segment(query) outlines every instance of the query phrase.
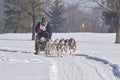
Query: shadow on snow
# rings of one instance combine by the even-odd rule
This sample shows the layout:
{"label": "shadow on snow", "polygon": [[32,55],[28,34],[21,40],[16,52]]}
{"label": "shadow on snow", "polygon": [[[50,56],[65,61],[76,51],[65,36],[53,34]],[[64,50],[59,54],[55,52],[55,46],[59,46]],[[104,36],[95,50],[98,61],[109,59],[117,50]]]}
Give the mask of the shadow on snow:
{"label": "shadow on snow", "polygon": [[76,56],[81,56],[86,58],[92,60],[103,63],[103,64],[108,65],[112,68],[112,71],[114,75],[115,76],[120,79],[120,68],[117,64],[113,64],[110,62],[104,59],[99,58],[91,56],[84,54],[76,54]]}
{"label": "shadow on snow", "polygon": [[33,52],[24,51],[14,50],[2,49],[0,49],[0,51],[4,52],[8,52],[17,53],[21,52],[19,53],[29,53],[29,54]]}

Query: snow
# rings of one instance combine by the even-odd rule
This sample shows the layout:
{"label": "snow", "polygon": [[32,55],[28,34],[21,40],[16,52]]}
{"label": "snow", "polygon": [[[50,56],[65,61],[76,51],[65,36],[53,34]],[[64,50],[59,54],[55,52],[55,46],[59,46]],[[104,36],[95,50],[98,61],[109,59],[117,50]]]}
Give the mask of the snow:
{"label": "snow", "polygon": [[56,63],[50,60],[48,61],[50,61],[52,65],[50,71],[50,76],[51,80],[58,80],[57,68]]}
{"label": "snow", "polygon": [[57,38],[75,38],[75,39],[77,43],[77,50],[74,57],[65,52],[64,56],[62,58],[55,55],[54,54],[48,57],[44,55],[44,51],[43,53],[42,51],[40,55],[34,55],[34,44],[35,42],[31,40],[31,33],[19,33],[15,34],[13,33],[10,33],[6,34],[0,34],[0,80],[120,80],[120,44],[114,44],[116,35],[113,32],[112,34],[108,33],[53,33],[53,37],[52,38],[53,40]]}

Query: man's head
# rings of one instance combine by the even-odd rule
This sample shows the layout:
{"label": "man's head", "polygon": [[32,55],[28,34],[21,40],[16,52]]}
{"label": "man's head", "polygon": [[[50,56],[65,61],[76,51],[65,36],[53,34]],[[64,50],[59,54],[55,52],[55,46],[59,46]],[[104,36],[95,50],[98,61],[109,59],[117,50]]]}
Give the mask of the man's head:
{"label": "man's head", "polygon": [[43,17],[41,21],[43,26],[44,25],[45,25],[47,21],[45,17]]}

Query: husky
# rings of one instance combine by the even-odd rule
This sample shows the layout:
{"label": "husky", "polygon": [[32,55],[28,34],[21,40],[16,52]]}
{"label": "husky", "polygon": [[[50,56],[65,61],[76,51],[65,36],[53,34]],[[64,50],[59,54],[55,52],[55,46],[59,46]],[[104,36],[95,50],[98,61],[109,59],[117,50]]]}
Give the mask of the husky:
{"label": "husky", "polygon": [[74,38],[70,38],[69,41],[69,48],[70,54],[71,54],[75,53],[76,49],[76,42]]}
{"label": "husky", "polygon": [[45,54],[47,55],[51,55],[53,52],[52,41],[50,40],[46,43],[45,50]]}
{"label": "husky", "polygon": [[57,49],[58,53],[57,51],[58,56],[62,57],[64,50],[65,44],[65,40],[64,39],[60,39],[58,45],[57,44]]}
{"label": "husky", "polygon": [[64,50],[66,54],[69,50],[69,39],[65,39]]}
{"label": "husky", "polygon": [[56,54],[57,54],[58,50],[57,51],[57,46],[59,42],[59,38],[56,38],[53,43],[52,45],[53,49],[53,53]]}

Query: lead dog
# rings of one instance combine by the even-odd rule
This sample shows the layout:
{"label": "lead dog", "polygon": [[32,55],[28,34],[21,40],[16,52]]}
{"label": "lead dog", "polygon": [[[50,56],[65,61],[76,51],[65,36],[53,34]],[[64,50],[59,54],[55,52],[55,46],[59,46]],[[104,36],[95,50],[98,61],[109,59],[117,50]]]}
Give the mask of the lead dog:
{"label": "lead dog", "polygon": [[70,38],[69,41],[69,46],[70,54],[71,54],[75,53],[76,49],[76,42],[74,38]]}

